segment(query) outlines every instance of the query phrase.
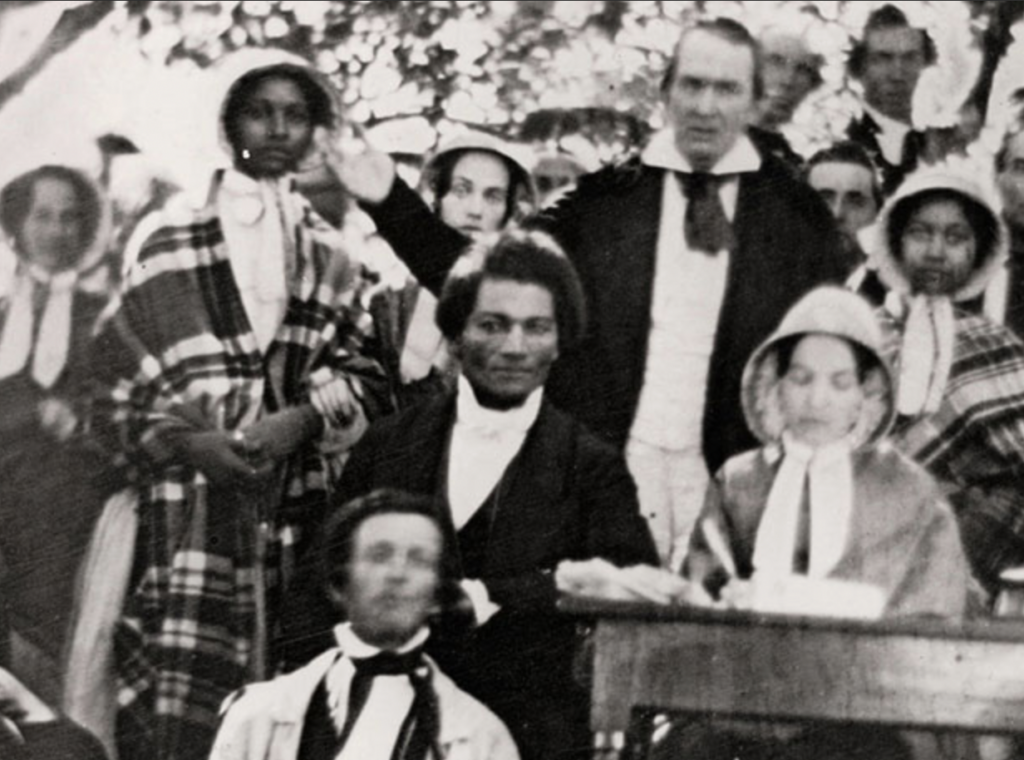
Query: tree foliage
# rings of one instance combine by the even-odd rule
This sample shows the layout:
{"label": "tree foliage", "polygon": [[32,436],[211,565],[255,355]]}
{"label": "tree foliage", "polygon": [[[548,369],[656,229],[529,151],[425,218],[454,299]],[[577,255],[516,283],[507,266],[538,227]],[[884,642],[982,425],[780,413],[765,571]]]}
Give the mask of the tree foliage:
{"label": "tree foliage", "polygon": [[[370,127],[406,117],[418,117],[442,131],[449,122],[469,123],[517,134],[531,114],[541,111],[554,116],[530,123],[552,124],[556,132],[567,124],[558,114],[570,113],[575,126],[613,151],[647,127],[660,125],[658,83],[681,26],[696,14],[732,15],[745,21],[754,31],[783,17],[807,26],[826,60],[826,81],[807,126],[808,132],[828,137],[847,121],[854,98],[843,65],[845,54],[871,8],[880,3],[786,0],[743,2],[664,0],[332,0],[317,2],[289,0],[139,0],[122,4],[130,20],[124,29],[150,58],[171,66],[188,60],[205,68],[240,47],[279,47],[307,57],[332,79],[342,95],[352,119]],[[951,9],[961,9],[954,22],[971,31],[958,42],[985,48],[987,56],[979,67],[990,74],[1009,42],[1009,27],[1020,15],[1021,2],[922,2],[897,3],[925,24],[951,17]],[[985,85],[970,81],[962,94],[983,110],[988,100]]]}

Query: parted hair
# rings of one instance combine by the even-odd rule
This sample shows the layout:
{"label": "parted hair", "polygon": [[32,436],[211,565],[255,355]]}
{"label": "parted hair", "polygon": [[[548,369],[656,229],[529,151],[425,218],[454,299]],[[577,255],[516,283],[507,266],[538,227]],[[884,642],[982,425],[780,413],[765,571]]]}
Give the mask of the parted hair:
{"label": "parted hair", "polygon": [[934,41],[926,29],[911,26],[904,12],[894,5],[888,4],[873,11],[868,17],[861,38],[855,42],[849,54],[847,62],[847,70],[851,77],[858,80],[862,77],[868,53],[867,41],[870,33],[878,30],[898,28],[913,28],[921,34],[925,64],[927,66],[933,65],[937,60],[937,49]]}
{"label": "parted hair", "polygon": [[868,153],[860,144],[850,140],[843,140],[818,151],[808,160],[804,174],[805,182],[809,177],[812,169],[821,164],[829,163],[850,164],[860,166],[868,170],[871,174],[873,196],[880,209],[884,202],[879,169]]}
{"label": "parted hair", "polygon": [[440,506],[430,497],[411,493],[397,489],[381,488],[341,504],[334,509],[324,525],[321,559],[323,576],[330,585],[342,589],[348,584],[348,568],[354,553],[356,535],[360,526],[374,516],[398,514],[418,515],[427,518],[437,526],[442,542],[442,559],[439,565],[439,590],[451,580],[448,575],[448,564],[443,558],[447,556],[447,538],[439,520]]}
{"label": "parted hair", "polygon": [[667,95],[676,77],[679,53],[689,35],[697,31],[704,31],[736,45],[748,48],[751,52],[753,59],[753,70],[752,93],[755,100],[760,100],[764,94],[764,58],[761,44],[741,22],[725,17],[718,17],[699,20],[682,32],[673,52],[669,65],[661,81],[661,93]]}
{"label": "parted hair", "polygon": [[330,98],[323,85],[317,81],[312,73],[299,65],[287,63],[281,63],[254,69],[240,76],[231,86],[227,95],[223,109],[223,127],[229,143],[235,150],[238,143],[237,121],[242,111],[260,84],[269,79],[284,78],[293,81],[303,94],[309,112],[311,125],[331,128],[336,118],[335,110]]}

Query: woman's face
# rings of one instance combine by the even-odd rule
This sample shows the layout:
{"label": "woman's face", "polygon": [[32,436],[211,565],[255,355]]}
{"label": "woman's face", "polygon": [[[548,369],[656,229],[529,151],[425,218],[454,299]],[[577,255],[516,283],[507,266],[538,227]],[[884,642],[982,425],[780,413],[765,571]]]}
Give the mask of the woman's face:
{"label": "woman's face", "polygon": [[238,111],[233,132],[236,154],[236,163],[239,170],[253,177],[278,177],[295,170],[310,148],[313,134],[313,125],[309,105],[299,85],[287,76],[270,76],[258,84]]}
{"label": "woman's face", "polygon": [[509,171],[503,159],[492,153],[483,151],[468,151],[457,160],[453,168],[450,188],[446,195],[440,199],[439,214],[442,221],[471,237],[500,230],[503,225],[508,207],[511,179]]}
{"label": "woman's face", "polygon": [[75,187],[64,180],[52,177],[41,177],[33,184],[31,204],[22,226],[18,242],[25,256],[31,261],[52,272],[74,266],[82,248],[83,218]]}
{"label": "woman's face", "polygon": [[941,198],[927,202],[911,215],[901,237],[902,259],[913,292],[929,295],[950,295],[958,290],[966,283],[974,269],[977,255],[975,233],[960,202],[950,198]]}
{"label": "woman's face", "polygon": [[798,441],[815,448],[831,443],[847,435],[854,427],[859,417],[864,398],[864,392],[859,378],[856,357],[851,345],[847,340],[830,335],[812,333],[801,338],[793,351],[789,367],[780,384],[780,401],[786,428]]}

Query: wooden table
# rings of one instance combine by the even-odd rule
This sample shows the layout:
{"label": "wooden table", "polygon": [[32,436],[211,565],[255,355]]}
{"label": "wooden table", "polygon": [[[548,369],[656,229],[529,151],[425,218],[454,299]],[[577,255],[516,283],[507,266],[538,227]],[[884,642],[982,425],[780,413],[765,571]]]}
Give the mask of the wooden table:
{"label": "wooden table", "polygon": [[959,623],[935,620],[844,621],[565,598],[559,605],[567,613],[593,619],[594,664],[591,721],[598,747],[613,750],[623,747],[633,708],[779,720],[824,720],[997,733],[1024,732],[1024,620],[988,620]]}

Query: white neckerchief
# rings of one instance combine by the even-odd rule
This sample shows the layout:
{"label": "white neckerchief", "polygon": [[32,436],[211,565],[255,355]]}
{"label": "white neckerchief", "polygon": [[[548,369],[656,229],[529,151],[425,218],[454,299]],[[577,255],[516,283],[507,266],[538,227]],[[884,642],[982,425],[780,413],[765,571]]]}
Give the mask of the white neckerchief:
{"label": "white neckerchief", "polygon": [[853,482],[850,442],[845,438],[815,450],[794,440],[787,432],[783,432],[780,452],[778,444],[768,447],[765,452],[767,458],[783,456],[783,460],[773,483],[757,533],[753,558],[754,572],[761,577],[779,577],[791,575],[805,481],[807,482],[810,501],[810,558],[808,576],[818,578],[825,578],[840,560],[846,544],[853,498]]}
{"label": "white neckerchief", "polygon": [[456,403],[456,418],[452,433],[448,467],[447,490],[455,529],[461,529],[479,509],[498,483],[511,461],[519,451],[539,412],[543,396],[543,389],[539,388],[529,395],[521,406],[503,412],[481,407],[467,379],[459,375]]}
{"label": "white neckerchief", "polygon": [[912,126],[896,120],[887,116],[865,102],[863,106],[864,111],[872,118],[879,128],[876,134],[876,139],[883,156],[890,164],[899,165],[903,159],[904,142],[908,133],[912,130]]}
{"label": "white neckerchief", "polygon": [[[79,274],[75,269],[52,274],[39,266],[30,265],[23,268],[23,274],[17,278],[0,344],[0,378],[6,378],[23,370],[32,355],[31,376],[43,388],[51,387],[66,365],[71,335],[72,305]],[[46,302],[42,309],[39,327],[36,335],[34,300],[38,288],[46,288]]]}
{"label": "white neckerchief", "polygon": [[949,296],[914,295],[905,304],[894,291],[886,299],[887,310],[899,316],[906,309],[899,359],[899,373],[897,389],[897,409],[900,414],[911,416],[934,413],[938,409],[944,395],[952,364],[955,339],[955,321],[953,304]]}
{"label": "white neckerchief", "polygon": [[[414,702],[415,692],[407,674],[377,676],[364,706],[342,751],[337,760],[389,760],[405,719]],[[334,628],[335,638],[343,654],[331,667],[326,676],[325,685],[327,692],[329,713],[338,733],[344,728],[348,707],[348,696],[355,670],[350,658],[368,658],[383,651],[361,640],[353,631],[348,622]],[[424,626],[405,644],[394,653],[402,654],[422,645],[429,637],[429,629]]]}
{"label": "white neckerchief", "polygon": [[233,169],[226,169],[218,193],[218,210],[232,267],[245,309],[261,350],[266,351],[284,320],[292,277],[296,266],[293,236],[299,213],[291,197],[291,177],[257,180]]}

